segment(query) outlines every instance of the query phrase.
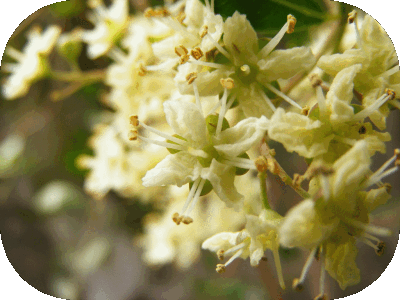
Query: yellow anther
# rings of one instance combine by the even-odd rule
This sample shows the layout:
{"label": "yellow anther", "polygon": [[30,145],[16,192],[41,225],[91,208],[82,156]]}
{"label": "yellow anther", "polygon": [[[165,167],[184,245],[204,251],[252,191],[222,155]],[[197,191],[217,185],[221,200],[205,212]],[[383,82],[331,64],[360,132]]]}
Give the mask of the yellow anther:
{"label": "yellow anther", "polygon": [[385,93],[390,96],[389,100],[393,100],[395,98],[396,94],[394,90],[390,89],[386,88],[388,89],[385,89]]}
{"label": "yellow anther", "polygon": [[351,24],[354,22],[357,16],[357,12],[354,10],[348,14],[348,23]]}
{"label": "yellow anther", "polygon": [[222,249],[221,249],[217,251],[217,255],[219,260],[224,260],[224,252],[226,252]]}
{"label": "yellow anther", "polygon": [[139,66],[139,70],[138,72],[139,76],[144,76],[147,74],[147,70],[146,67],[141,64]]}
{"label": "yellow anther", "polygon": [[249,75],[251,71],[249,66],[247,65],[242,65],[240,68],[240,69],[245,75]]}
{"label": "yellow anther", "polygon": [[392,187],[391,184],[387,183],[383,183],[385,184],[383,185],[385,188],[387,193],[390,194],[391,192]]}
{"label": "yellow anther", "polygon": [[318,75],[314,73],[309,76],[309,79],[313,88],[317,88],[316,87],[321,85],[322,84],[322,80],[321,79]]}
{"label": "yellow anther", "polygon": [[139,125],[138,116],[136,115],[131,115],[129,118],[130,122],[130,126],[131,125],[135,127],[137,127]]}
{"label": "yellow anther", "polygon": [[178,214],[177,212],[173,214],[172,217],[173,222],[175,222],[178,226],[182,220],[182,218],[179,214],[179,212]]}
{"label": "yellow anther", "polygon": [[176,18],[178,21],[178,22],[182,24],[185,18],[186,18],[186,14],[182,11],[181,11]]}
{"label": "yellow anther", "polygon": [[137,140],[138,137],[138,133],[137,129],[132,129],[134,130],[130,130],[128,134],[128,139],[131,141]]}
{"label": "yellow anther", "polygon": [[199,33],[200,37],[203,38],[206,34],[207,36],[208,30],[208,26],[206,25],[204,25],[201,29]]}
{"label": "yellow anther", "polygon": [[182,55],[179,60],[179,64],[183,64],[187,62],[189,59],[190,58],[189,55],[185,55],[187,54],[183,55]]}
{"label": "yellow anther", "polygon": [[361,134],[366,134],[367,130],[367,128],[363,125],[361,125],[358,131],[360,135]]}
{"label": "yellow anther", "polygon": [[395,164],[395,166],[400,166],[400,149],[398,148],[394,150],[394,153],[396,157]]}
{"label": "yellow anther", "polygon": [[186,224],[187,225],[193,222],[193,219],[191,217],[185,216],[187,217],[181,217],[182,219],[182,223]]}
{"label": "yellow anther", "polygon": [[169,11],[165,8],[163,7],[159,7],[154,10],[155,16],[160,17],[166,17],[170,15]]}
{"label": "yellow anther", "polygon": [[294,28],[296,24],[297,20],[296,19],[293,15],[290,14],[287,16],[288,28],[286,32],[286,33],[290,34],[294,32]]}
{"label": "yellow anther", "polygon": [[378,246],[377,244],[378,249],[375,250],[375,251],[378,256],[382,256],[384,253],[384,251],[386,247],[385,243],[382,241],[378,243]]}
{"label": "yellow anther", "polygon": [[197,77],[197,72],[191,72],[193,73],[189,73],[186,77],[187,82],[188,80],[188,84],[194,83],[193,82]]}
{"label": "yellow anther", "polygon": [[310,107],[306,105],[306,106],[303,107],[301,111],[301,114],[307,116],[308,116],[308,115],[310,111]]}
{"label": "yellow anther", "polygon": [[318,296],[313,299],[315,300],[327,300],[327,298],[326,294],[322,294],[318,295]]}
{"label": "yellow anther", "polygon": [[231,78],[221,78],[220,81],[221,85],[225,88],[227,89],[231,89],[234,88],[234,80]]}
{"label": "yellow anther", "polygon": [[144,16],[147,18],[154,17],[155,15],[155,14],[154,10],[150,7],[148,8],[144,11]]}
{"label": "yellow anther", "polygon": [[221,274],[225,272],[226,270],[226,268],[224,264],[217,264],[216,269],[217,272]]}
{"label": "yellow anther", "polygon": [[268,168],[268,164],[267,159],[263,156],[259,156],[255,161],[256,169],[257,167],[258,172],[263,172],[267,170]]}
{"label": "yellow anther", "polygon": [[182,57],[181,56],[189,54],[188,53],[188,51],[186,47],[182,45],[178,45],[180,46],[175,47],[175,52],[178,56]]}
{"label": "yellow anther", "polygon": [[296,277],[293,281],[292,288],[297,291],[299,292],[303,290],[304,288],[303,284],[299,282],[299,279],[297,278]]}
{"label": "yellow anther", "polygon": [[192,57],[196,59],[197,60],[198,60],[205,55],[203,54],[202,50],[198,47],[197,47],[193,49],[192,48],[191,53]]}

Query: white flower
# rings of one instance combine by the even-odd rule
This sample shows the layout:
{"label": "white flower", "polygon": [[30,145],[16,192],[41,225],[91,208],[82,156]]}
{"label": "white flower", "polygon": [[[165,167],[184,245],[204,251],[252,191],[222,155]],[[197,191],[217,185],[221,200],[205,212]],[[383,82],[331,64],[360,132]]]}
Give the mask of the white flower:
{"label": "white flower", "polygon": [[92,0],[91,3],[93,10],[88,17],[95,26],[93,30],[83,32],[82,39],[89,44],[88,53],[89,58],[94,59],[108,52],[114,44],[121,36],[128,25],[129,10],[128,7],[128,0],[114,0],[111,6],[108,9],[102,2],[102,0]]}
{"label": "white flower", "polygon": [[[368,15],[366,15],[363,22],[360,32],[357,26],[357,20],[354,21],[357,39],[356,48],[347,50],[343,54],[323,55],[318,62],[318,66],[330,75],[336,75],[339,71],[356,64],[360,65],[361,69],[354,78],[354,87],[358,92],[363,94],[364,97],[362,101],[364,106],[371,106],[382,93],[387,88],[393,89],[396,93],[400,93],[400,74],[398,60],[392,41],[384,30],[375,19]],[[388,109],[387,104],[381,104],[381,108],[378,107],[370,116],[373,123],[381,129],[385,129],[386,125],[385,121],[388,114]]]}
{"label": "white flower", "polygon": [[171,100],[164,103],[164,109],[167,121],[176,134],[172,136],[159,132],[144,124],[140,123],[144,128],[154,132],[167,139],[169,142],[154,141],[142,136],[138,136],[142,140],[162,145],[174,152],[174,154],[170,154],[153,169],[149,171],[143,179],[143,186],[175,185],[180,186],[190,182],[194,182],[186,204],[182,211],[182,215],[187,217],[199,197],[207,180],[219,198],[229,206],[239,208],[242,204],[243,196],[237,192],[234,183],[236,168],[255,169],[255,165],[251,160],[239,157],[260,141],[267,129],[268,121],[265,117],[245,119],[233,127],[225,129],[218,125],[214,127],[203,117],[203,113],[197,105],[191,102]]}
{"label": "white flower", "polygon": [[[246,115],[259,117],[262,115],[271,116],[276,109],[264,91],[264,87],[268,89],[301,110],[300,106],[273,86],[271,82],[281,78],[289,78],[301,71],[310,69],[315,63],[315,58],[309,48],[303,47],[273,51],[286,32],[291,32],[295,22],[295,18],[289,15],[287,22],[280,31],[266,46],[259,50],[257,35],[245,15],[235,12],[232,17],[227,18],[224,24],[223,36],[224,48],[211,35],[207,34],[202,39],[213,41],[215,47],[228,61],[227,63],[209,62],[203,57],[198,60],[194,59],[189,60],[185,65],[178,67],[178,73],[175,80],[182,93],[193,93],[192,89],[186,84],[186,75],[193,72],[197,72],[197,82],[200,95],[208,95],[221,93],[222,89],[218,84],[221,78],[230,77],[234,82],[232,93],[236,95],[240,105]],[[200,72],[205,67],[216,70]]]}
{"label": "white flower", "polygon": [[[311,110],[307,116],[292,112],[286,112],[279,107],[272,117],[268,131],[270,138],[283,144],[288,151],[294,151],[305,157],[310,158],[317,157],[322,155],[330,161],[333,161],[342,154],[359,140],[364,140],[367,142],[371,156],[375,151],[386,152],[384,142],[390,140],[391,138],[389,133],[381,133],[373,130],[371,124],[367,123],[363,123],[364,119],[372,113],[382,103],[390,99],[391,95],[387,94],[382,95],[373,105],[364,108],[358,112],[354,110],[359,108],[351,104],[353,97],[353,79],[360,70],[361,65],[355,65],[344,69],[339,72],[334,79],[325,98],[321,86],[316,87],[318,106]],[[344,144],[344,147],[338,148],[337,143]]]}
{"label": "white flower", "polygon": [[8,63],[3,66],[5,71],[12,73],[7,79],[3,86],[3,94],[6,99],[15,99],[26,95],[31,85],[36,81],[42,78],[48,74],[49,70],[47,61],[47,57],[53,48],[61,32],[61,28],[57,26],[50,26],[42,33],[40,27],[35,27],[29,32],[27,38],[29,40],[21,52],[11,47],[8,46],[5,53],[17,61],[17,63]]}
{"label": "white flower", "polygon": [[228,265],[238,257],[245,259],[249,257],[251,266],[257,266],[264,255],[265,249],[270,249],[273,253],[276,266],[281,287],[285,288],[279,256],[279,244],[277,231],[282,218],[279,214],[271,210],[263,210],[259,216],[250,215],[246,215],[246,228],[239,232],[221,232],[209,238],[203,243],[202,248],[215,252],[222,261],[227,256],[232,256],[226,263],[217,265],[217,272],[222,273]]}

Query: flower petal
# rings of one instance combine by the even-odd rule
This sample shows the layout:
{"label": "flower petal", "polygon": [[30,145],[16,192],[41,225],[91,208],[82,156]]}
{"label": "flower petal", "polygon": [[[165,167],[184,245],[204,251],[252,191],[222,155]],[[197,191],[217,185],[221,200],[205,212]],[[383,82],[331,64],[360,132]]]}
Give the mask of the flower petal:
{"label": "flower petal", "polygon": [[265,134],[269,123],[268,119],[264,116],[260,118],[255,118],[253,117],[245,119],[241,121],[233,127],[222,131],[218,137],[214,137],[214,146],[217,151],[229,156],[237,157],[247,151],[261,140]]}
{"label": "flower petal", "polygon": [[182,137],[189,141],[192,147],[199,149],[203,148],[207,143],[207,138],[206,123],[202,113],[196,104],[186,101],[170,100],[165,102],[164,103],[164,110],[166,117],[168,123],[175,132]]}
{"label": "flower petal", "polygon": [[179,187],[185,184],[198,178],[200,171],[201,167],[198,162],[196,158],[182,151],[175,154],[171,154],[166,157],[152,169],[148,171],[142,180],[144,186],[148,187],[153,186],[176,185]]}

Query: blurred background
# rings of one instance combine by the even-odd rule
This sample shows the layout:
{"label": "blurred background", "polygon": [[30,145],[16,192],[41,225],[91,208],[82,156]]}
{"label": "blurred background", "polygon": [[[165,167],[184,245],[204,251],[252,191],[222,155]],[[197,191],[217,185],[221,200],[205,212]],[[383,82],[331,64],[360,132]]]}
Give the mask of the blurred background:
{"label": "blurred background", "polygon": [[[137,245],[136,238],[142,234],[144,215],[159,209],[131,198],[122,197],[111,191],[100,201],[92,199],[83,189],[86,172],[76,166],[77,156],[94,154],[88,144],[94,124],[98,123],[101,114],[112,109],[99,100],[109,89],[102,83],[93,83],[62,99],[55,98],[54,91],[64,88],[60,83],[46,79],[35,83],[25,97],[9,102],[0,95],[0,224],[2,241],[8,258],[20,276],[39,291],[65,299],[111,299],[115,300],[180,299],[312,299],[318,292],[319,265],[312,266],[306,288],[300,295],[289,288],[282,292],[278,284],[272,257],[267,250],[267,262],[262,261],[258,268],[251,268],[248,261],[236,260],[222,276],[214,271],[218,259],[210,252],[202,251],[202,257],[186,270],[177,269],[172,263],[152,268],[142,261],[142,249]],[[72,0],[43,8],[29,16],[15,31],[8,44],[20,50],[26,42],[25,33],[35,23],[43,28],[50,24],[58,24],[65,33],[79,27],[92,30],[93,26],[87,19],[88,3],[83,0]],[[357,262],[362,274],[362,283],[342,291],[336,282],[327,275],[327,291],[334,299],[353,294],[374,282],[389,264],[398,241],[398,234],[385,240],[387,246],[385,255],[377,258],[371,248],[360,243]],[[261,36],[269,37],[280,27],[265,26],[265,19],[275,25],[274,18],[285,16],[291,10],[280,1],[264,1],[269,10],[249,5],[243,1],[216,1],[216,9],[227,16],[237,9],[246,14]],[[374,213],[373,223],[398,231],[400,206],[399,173],[386,180],[393,185],[392,199]],[[308,254],[298,249],[280,249],[286,285],[299,275]],[[270,176],[270,190],[276,200],[276,210],[283,214],[300,199],[277,178]],[[322,23],[321,18],[309,15],[305,9],[303,18],[296,15],[299,21],[295,34],[281,46],[290,47],[307,42],[310,27],[316,30]],[[395,148],[400,148],[400,111],[394,110],[386,123],[394,141],[387,144],[387,155],[376,154],[372,170],[376,169],[391,156]],[[304,171],[306,166],[300,157],[287,154],[281,145],[276,144],[277,159],[290,175]],[[84,71],[106,68],[112,61],[106,57],[89,60],[84,45],[79,58],[79,67]],[[296,1],[302,7],[323,13],[331,1]],[[150,5],[161,5],[162,1],[130,0],[130,12],[142,11]],[[50,56],[51,65],[59,70],[67,69],[67,64],[56,52]],[[338,5],[336,9],[350,11],[351,7]],[[0,81],[8,75],[0,72]],[[4,55],[2,63],[9,61]]]}

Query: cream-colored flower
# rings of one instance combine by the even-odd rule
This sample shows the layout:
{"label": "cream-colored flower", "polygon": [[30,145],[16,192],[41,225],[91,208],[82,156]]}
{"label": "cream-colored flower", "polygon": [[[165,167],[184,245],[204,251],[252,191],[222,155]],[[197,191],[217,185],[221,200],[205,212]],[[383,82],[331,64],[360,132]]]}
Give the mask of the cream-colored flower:
{"label": "cream-colored flower", "polygon": [[307,158],[313,158],[324,154],[324,159],[333,162],[359,140],[364,140],[368,142],[370,153],[372,156],[376,151],[385,152],[385,142],[391,140],[390,133],[381,133],[373,130],[371,124],[364,123],[364,119],[379,107],[379,104],[390,99],[391,95],[387,94],[382,95],[373,105],[366,107],[359,111],[359,106],[355,106],[351,104],[353,97],[353,79],[360,71],[361,65],[354,65],[339,72],[334,79],[325,98],[321,86],[316,87],[318,105],[309,112],[307,116],[291,112],[286,112],[280,108],[272,116],[268,132],[270,138],[283,144],[288,151],[294,151]]}
{"label": "cream-colored flower", "polygon": [[371,176],[370,166],[371,162],[368,146],[365,141],[358,141],[354,146],[331,166],[314,163],[309,167],[314,169],[315,176],[310,183],[310,190],[313,194],[313,199],[306,199],[291,209],[284,218],[278,232],[281,245],[288,247],[301,247],[313,249],[300,278],[297,285],[302,283],[309,268],[316,251],[323,251],[325,268],[332,277],[337,280],[342,288],[358,283],[360,279],[359,271],[355,263],[357,253],[356,238],[374,248],[381,255],[384,243],[371,234],[387,236],[390,232],[384,228],[379,228],[369,224],[369,213],[378,206],[385,203],[390,196],[387,187],[385,186],[365,192],[363,190],[375,184],[380,183],[383,178],[397,171],[400,167],[396,166],[386,171],[390,164],[400,159],[400,150],[396,150],[395,155]]}
{"label": "cream-colored flower", "polygon": [[17,63],[7,63],[3,65],[4,71],[12,73],[8,78],[7,78],[2,91],[5,98],[12,100],[26,95],[31,85],[36,81],[46,76],[50,71],[47,61],[47,57],[52,50],[61,32],[61,28],[54,25],[47,28],[43,33],[39,27],[34,27],[28,32],[27,39],[29,40],[21,52],[9,46],[6,49],[5,53],[9,56],[17,61]]}
{"label": "cream-colored flower", "polygon": [[215,195],[211,194],[207,195],[201,205],[195,207],[192,214],[196,221],[190,226],[177,226],[170,220],[170,215],[182,207],[186,199],[188,191],[183,187],[179,188],[171,186],[166,194],[171,200],[162,216],[154,214],[148,216],[144,221],[145,234],[140,238],[139,243],[144,249],[143,257],[146,262],[152,265],[162,265],[168,263],[174,262],[177,267],[184,270],[192,266],[198,259],[201,254],[201,243],[208,237],[222,230],[236,230],[245,223],[244,215],[227,208],[221,201],[216,201]]}
{"label": "cream-colored flower", "polygon": [[[368,15],[365,15],[360,32],[357,27],[357,19],[354,20],[357,40],[355,49],[346,50],[343,54],[337,54],[322,56],[318,62],[318,66],[329,74],[334,76],[340,71],[351,66],[356,64],[361,66],[360,70],[354,78],[354,87],[357,91],[365,96],[363,99],[363,106],[371,106],[382,93],[387,88],[393,89],[395,92],[400,93],[400,74],[398,60],[392,41],[384,30],[375,19]],[[383,105],[380,109],[375,110],[370,116],[373,123],[381,129],[385,129],[386,126],[385,121],[389,113],[387,105]]]}
{"label": "cream-colored flower", "polygon": [[[261,49],[258,48],[258,39],[255,31],[245,16],[235,12],[232,17],[226,19],[223,29],[223,47],[208,34],[204,35],[203,40],[211,40],[223,59],[216,57],[213,62],[208,62],[206,56],[199,59],[191,59],[179,68],[175,80],[182,93],[193,93],[191,87],[187,85],[187,74],[196,72],[198,88],[200,95],[219,94],[223,90],[219,84],[220,79],[228,77],[232,79],[234,83],[231,92],[237,99],[246,116],[254,116],[259,117],[263,115],[269,117],[276,109],[264,91],[264,87],[268,89],[286,101],[300,109],[299,105],[281,92],[270,83],[276,80],[289,78],[301,71],[309,70],[315,63],[315,58],[309,48],[303,47],[273,51],[286,32],[292,32],[296,20],[290,14],[286,23],[275,37],[265,46]],[[202,71],[205,66],[208,70]]]}
{"label": "cream-colored flower", "polygon": [[216,116],[210,116],[205,119],[199,106],[191,102],[171,100],[164,103],[164,109],[167,121],[177,135],[171,136],[137,121],[137,117],[133,116],[131,120],[134,126],[141,125],[146,129],[166,138],[167,142],[151,140],[141,135],[134,128],[132,139],[139,138],[145,141],[163,146],[169,149],[171,153],[154,168],[147,173],[143,180],[143,186],[175,185],[180,186],[190,182],[194,182],[187,200],[180,216],[190,220],[189,215],[201,195],[203,188],[206,190],[212,188],[219,197],[223,201],[229,206],[241,207],[243,198],[237,191],[234,185],[234,179],[236,175],[237,169],[255,169],[254,163],[249,159],[241,157],[247,151],[261,140],[268,126],[268,121],[265,117],[261,118],[249,118],[243,120],[230,129],[229,125]]}
{"label": "cream-colored flower", "polygon": [[232,256],[226,263],[217,265],[217,272],[222,273],[228,265],[238,257],[245,259],[250,258],[250,265],[257,266],[264,255],[265,249],[270,249],[273,253],[276,266],[281,287],[285,288],[279,256],[279,243],[277,231],[282,218],[279,214],[271,210],[264,210],[258,216],[250,215],[246,215],[247,224],[244,230],[237,232],[221,232],[209,238],[203,243],[202,248],[215,252],[222,261],[227,256]]}
{"label": "cream-colored flower", "polygon": [[111,6],[107,8],[104,4],[102,0],[91,0],[90,3],[93,9],[88,16],[89,20],[95,25],[95,29],[85,31],[82,35],[82,39],[89,45],[88,50],[88,55],[90,59],[95,59],[109,51],[115,43],[115,42],[119,40],[123,34],[129,23],[128,16],[129,18],[129,13],[128,0],[114,0]]}

